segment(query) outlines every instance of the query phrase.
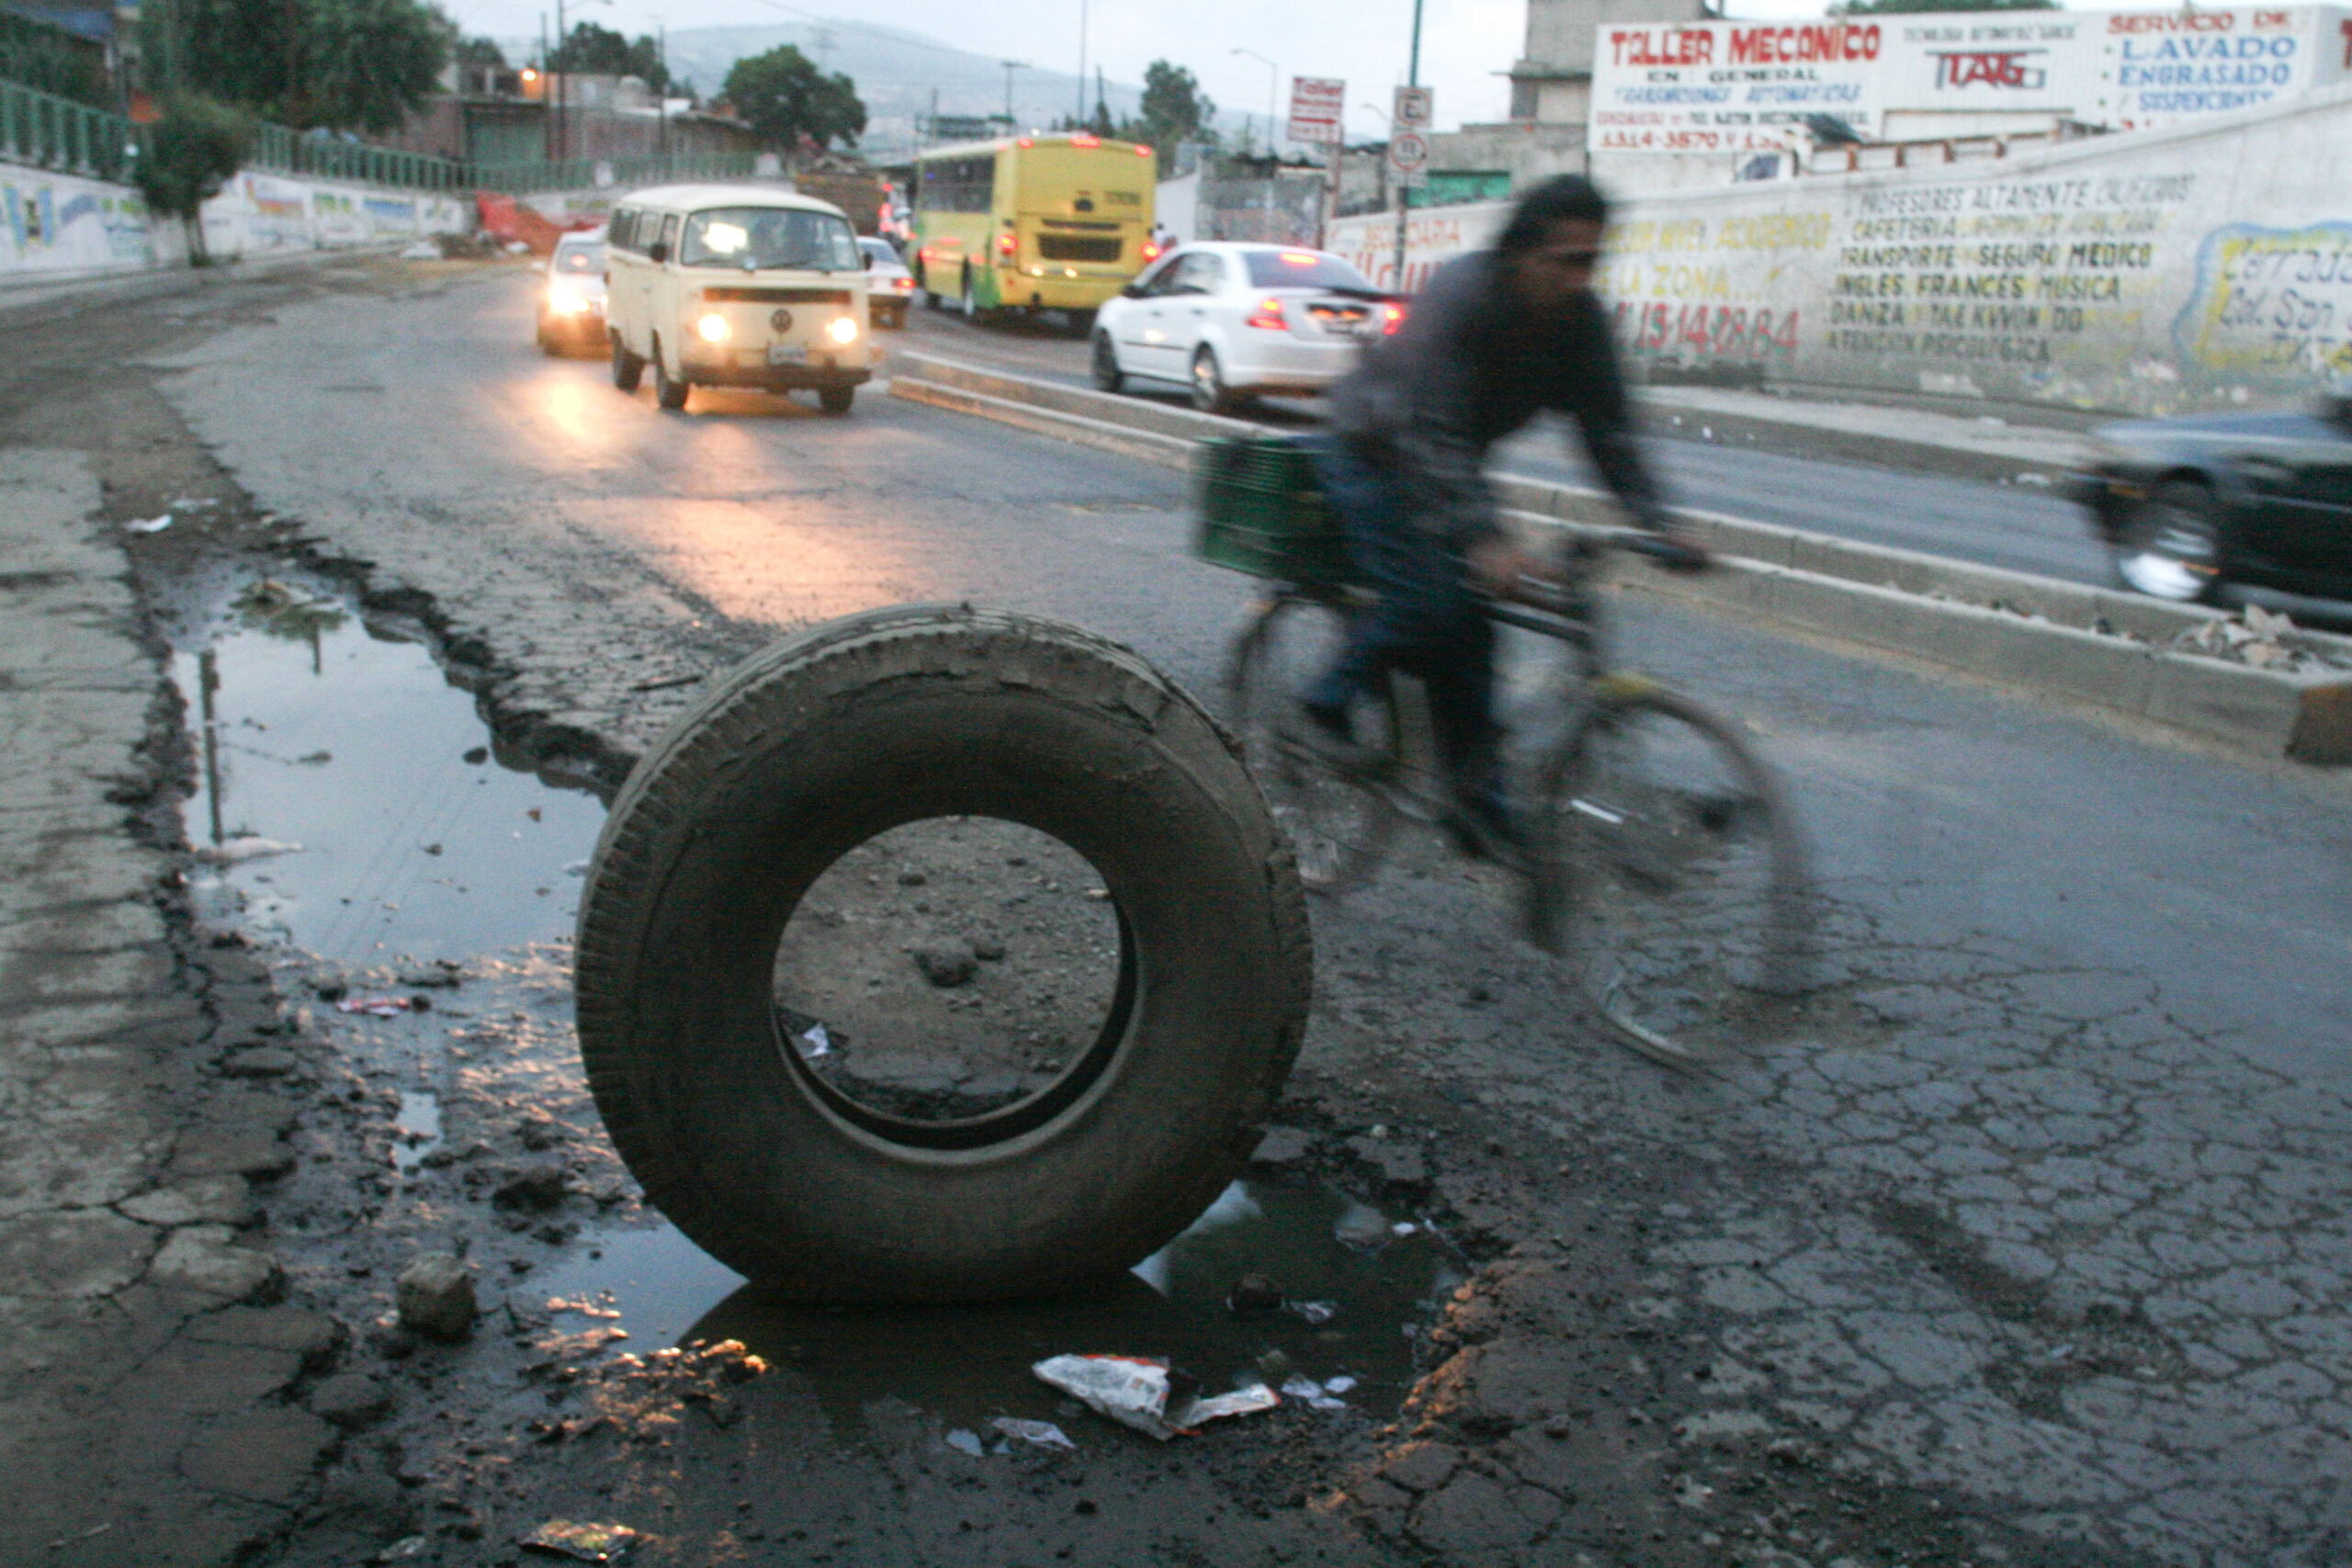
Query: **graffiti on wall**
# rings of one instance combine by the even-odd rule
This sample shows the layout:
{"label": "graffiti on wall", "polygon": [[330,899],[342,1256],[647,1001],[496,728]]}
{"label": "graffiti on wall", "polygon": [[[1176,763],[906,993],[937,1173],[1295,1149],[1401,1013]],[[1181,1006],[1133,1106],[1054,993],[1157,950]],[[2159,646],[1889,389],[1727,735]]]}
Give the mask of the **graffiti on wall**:
{"label": "graffiti on wall", "polygon": [[1829,286],[1829,323],[1821,346],[1842,358],[1924,357],[1962,372],[1974,366],[2003,366],[2036,381],[2085,333],[2123,325],[2161,283],[2162,236],[2195,190],[2196,175],[2020,179],[1855,191],[1850,202]]}
{"label": "graffiti on wall", "polygon": [[2235,223],[2211,231],[2199,249],[2197,284],[2173,331],[2177,357],[2183,371],[2254,383],[2308,384],[2314,377],[2335,383],[2352,377],[2352,223],[2330,221],[2291,230]]}
{"label": "graffiti on wall", "polygon": [[1635,359],[1678,363],[1789,362],[1801,347],[1804,312],[1783,285],[1783,261],[1819,254],[1830,243],[1835,220],[1826,210],[1743,215],[1725,219],[1635,220],[1611,231],[1610,255],[1597,284],[1611,305],[1622,347]]}
{"label": "graffiti on wall", "polygon": [[69,176],[46,176],[27,171],[0,183],[0,271],[63,272],[145,264],[151,254],[146,208],[135,192]]}

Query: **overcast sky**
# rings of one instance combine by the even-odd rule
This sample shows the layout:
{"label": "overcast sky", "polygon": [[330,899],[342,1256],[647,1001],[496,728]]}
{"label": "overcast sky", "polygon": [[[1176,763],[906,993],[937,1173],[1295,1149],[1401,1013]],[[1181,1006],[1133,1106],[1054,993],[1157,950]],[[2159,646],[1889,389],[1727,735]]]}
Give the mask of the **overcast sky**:
{"label": "overcast sky", "polygon": [[[1139,85],[1147,63],[1160,57],[1191,68],[1221,108],[1262,116],[1267,108],[1270,69],[1237,48],[1252,51],[1278,66],[1277,114],[1285,112],[1291,76],[1337,76],[1347,80],[1351,137],[1380,138],[1392,86],[1405,80],[1412,25],[1412,0],[1000,0],[982,6],[923,3],[889,7],[772,0],[567,0],[566,21],[593,19],[635,37],[663,21],[671,29],[820,19],[845,27],[876,21],[961,48],[1075,73],[1080,61],[1080,13],[1085,10],[1087,73],[1099,65],[1114,80]],[[1526,0],[1424,0],[1420,80],[1433,88],[1439,127],[1504,118],[1510,103],[1506,73],[1524,45]],[[552,0],[443,0],[467,31],[504,39],[532,38],[555,25]],[[1816,0],[1732,0],[1734,17],[1818,15],[1826,7]]]}

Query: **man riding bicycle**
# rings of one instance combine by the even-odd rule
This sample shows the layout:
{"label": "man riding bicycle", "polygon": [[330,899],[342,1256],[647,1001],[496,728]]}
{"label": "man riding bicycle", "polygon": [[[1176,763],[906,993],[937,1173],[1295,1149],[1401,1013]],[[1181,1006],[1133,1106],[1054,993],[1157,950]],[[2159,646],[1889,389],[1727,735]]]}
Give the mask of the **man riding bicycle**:
{"label": "man riding bicycle", "polygon": [[1396,335],[1377,343],[1329,395],[1331,434],[1313,445],[1317,471],[1343,525],[1351,564],[1378,595],[1333,667],[1304,695],[1307,739],[1336,762],[1360,769],[1374,760],[1352,736],[1351,707],[1394,668],[1424,682],[1442,757],[1450,773],[1457,814],[1452,825],[1466,848],[1506,859],[1523,841],[1503,781],[1492,693],[1495,635],[1481,601],[1509,594],[1523,576],[1544,577],[1541,564],[1508,539],[1482,471],[1487,450],[1547,408],[1576,419],[1595,468],[1635,522],[1679,546],[1666,564],[1691,570],[1707,564],[1703,549],[1674,536],[1639,453],[1607,316],[1590,287],[1609,210],[1605,197],[1582,176],[1562,175],[1536,188],[1518,206],[1492,250],[1462,256],[1438,270]]}

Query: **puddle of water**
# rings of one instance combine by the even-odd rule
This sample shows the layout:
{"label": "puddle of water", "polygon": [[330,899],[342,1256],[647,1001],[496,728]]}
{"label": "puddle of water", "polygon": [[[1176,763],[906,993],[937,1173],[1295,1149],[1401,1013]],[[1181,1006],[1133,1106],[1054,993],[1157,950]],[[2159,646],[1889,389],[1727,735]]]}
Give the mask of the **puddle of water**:
{"label": "puddle of water", "polygon": [[396,1168],[404,1171],[416,1169],[426,1156],[443,1142],[443,1125],[439,1097],[422,1090],[402,1090],[400,1094],[400,1105],[394,1123],[391,1156]]}
{"label": "puddle of water", "polygon": [[[766,1298],[668,1226],[582,1238],[604,1253],[537,1274],[515,1297],[551,1312],[558,1331],[575,1334],[610,1321],[627,1329],[636,1348],[729,1338],[810,1377],[837,1430],[856,1430],[869,1403],[892,1396],[967,1426],[999,1414],[1078,1424],[1057,1409],[1064,1396],[1034,1379],[1031,1364],[1065,1351],[1166,1357],[1213,1392],[1267,1374],[1260,1359],[1280,1350],[1289,1366],[1267,1380],[1278,1386],[1289,1376],[1356,1378],[1346,1403],[1386,1415],[1413,1377],[1414,1334],[1433,1316],[1437,1302],[1465,1277],[1454,1252],[1430,1231],[1330,1190],[1236,1182],[1193,1227],[1109,1290],[1083,1299],[986,1307],[848,1311],[786,1306]],[[1291,1304],[1271,1314],[1237,1319],[1225,1303],[1235,1281],[1254,1273],[1276,1281]],[[1299,1310],[1306,1303],[1329,1304],[1329,1317]]]}
{"label": "puddle of water", "polygon": [[285,573],[204,584],[176,637],[173,666],[198,749],[198,790],[184,806],[189,840],[199,854],[195,891],[204,917],[346,964],[472,958],[475,954],[570,934],[584,863],[603,823],[603,806],[588,793],[554,787],[494,751],[469,694],[448,684],[424,646],[364,626],[351,603],[322,582]]}

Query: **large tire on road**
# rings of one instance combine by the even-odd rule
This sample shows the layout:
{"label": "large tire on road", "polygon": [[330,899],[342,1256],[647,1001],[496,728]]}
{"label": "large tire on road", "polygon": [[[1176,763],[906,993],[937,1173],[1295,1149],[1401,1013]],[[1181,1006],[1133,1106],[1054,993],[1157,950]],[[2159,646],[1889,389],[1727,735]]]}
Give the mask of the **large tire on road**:
{"label": "large tire on road", "polygon": [[638,390],[646,363],[627,349],[618,332],[614,330],[610,334],[612,379],[616,388],[627,393],[634,393]]}
{"label": "large tire on road", "polygon": [[[1006,613],[918,604],[868,612],[795,636],[736,669],[640,762],[612,809],[583,891],[577,949],[577,1024],[590,1084],[616,1146],[651,1200],[690,1237],[737,1271],[800,1300],[947,1302],[1062,1292],[1115,1277],[1181,1232],[1241,1169],[1299,1046],[1306,1019],[1312,963],[1305,908],[1289,855],[1231,745],[1192,698],[1132,652],[1073,628]],[[804,894],[840,857],[896,827],[968,815],[1025,825],[1090,861],[1118,919],[1119,982],[1100,1033],[1044,1091],[956,1120],[913,1122],[847,1099],[786,1038],[772,989],[779,939]]]}

